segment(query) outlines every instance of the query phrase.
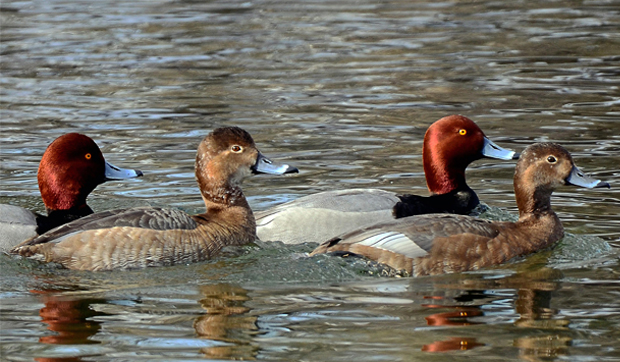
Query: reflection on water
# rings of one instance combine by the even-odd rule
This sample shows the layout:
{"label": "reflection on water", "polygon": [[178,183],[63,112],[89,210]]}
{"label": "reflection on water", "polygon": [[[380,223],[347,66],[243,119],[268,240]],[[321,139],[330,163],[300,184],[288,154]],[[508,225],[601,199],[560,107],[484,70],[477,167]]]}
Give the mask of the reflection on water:
{"label": "reflection on water", "polygon": [[[39,343],[48,344],[71,345],[82,345],[95,344],[100,342],[90,339],[101,330],[101,323],[96,321],[91,318],[101,314],[91,309],[92,304],[105,302],[102,300],[77,298],[69,296],[56,295],[56,291],[35,291],[31,293],[40,294],[43,302],[45,306],[40,309],[39,313],[42,323],[47,324],[47,329],[53,333],[39,337]],[[44,352],[45,357],[38,357],[34,359],[39,362],[56,362],[83,361],[78,357],[53,357]],[[62,348],[57,351],[62,351]],[[74,354],[69,352],[69,355]]]}
{"label": "reflection on water", "polygon": [[[80,273],[64,270],[55,277],[38,272],[41,283],[55,289],[28,293],[43,304],[33,304],[26,295],[3,296],[2,310],[4,335],[3,354],[18,357],[29,356],[50,361],[111,355],[127,358],[139,352],[142,358],[176,360],[186,358],[300,360],[310,356],[315,360],[339,360],[335,356],[355,356],[359,359],[378,358],[389,360],[425,359],[424,354],[434,352],[450,353],[467,351],[469,358],[482,358],[490,355],[500,359],[521,359],[540,361],[559,356],[603,356],[614,347],[617,322],[617,275],[599,270],[600,281],[587,283],[574,279],[581,271],[571,269],[562,271],[530,263],[515,264],[512,268],[425,278],[352,278],[344,272],[351,267],[346,264],[328,266],[334,270],[340,267],[348,281],[320,282],[316,274],[326,265],[315,264],[316,269],[308,270],[308,279],[317,278],[312,283],[248,283],[243,287],[235,283],[213,283],[210,278],[225,275],[233,279],[241,279],[226,265],[216,262],[138,272]],[[593,327],[604,336],[599,341],[606,349],[580,344],[584,338],[595,339],[587,330]],[[280,267],[289,270],[295,267],[295,261],[282,259]],[[92,286],[91,291],[76,289],[75,281]],[[25,330],[35,338],[20,336]],[[263,261],[255,260],[257,271]],[[29,305],[38,308],[29,312]]]}
{"label": "reflection on water", "polygon": [[[568,328],[571,320],[557,315],[557,311],[551,308],[554,292],[561,288],[563,275],[552,269],[542,269],[511,274],[472,274],[468,276],[446,276],[438,280],[392,281],[343,286],[337,290],[318,292],[313,290],[276,297],[286,306],[286,299],[297,301],[292,310],[284,306],[258,318],[272,334],[270,340],[286,335],[298,343],[301,335],[308,344],[325,343],[321,336],[337,333],[339,339],[324,348],[343,355],[352,354],[354,349],[370,345],[386,359],[400,360],[406,355],[424,359],[424,353],[469,350],[474,358],[491,354],[500,359],[518,358],[538,361],[548,357],[565,355],[572,340],[582,338],[582,333]],[[356,340],[372,334],[373,340]],[[359,333],[358,327],[363,325],[366,333]],[[302,356],[304,346],[296,348]],[[401,350],[392,349],[394,345],[400,346]],[[278,303],[275,296],[270,303]],[[508,344],[515,348],[507,349]]]}
{"label": "reflection on water", "polygon": [[207,313],[197,318],[194,323],[194,327],[199,337],[218,341],[229,342],[224,346],[202,348],[201,352],[207,357],[217,359],[222,358],[240,360],[254,359],[258,348],[251,343],[251,337],[258,329],[256,325],[256,317],[247,315],[250,309],[244,305],[246,301],[250,300],[245,289],[227,284],[220,284],[216,285],[202,286],[199,289],[204,298],[199,301]]}
{"label": "reflection on water", "polygon": [[518,327],[539,331],[546,331],[542,335],[518,338],[514,340],[514,345],[520,349],[520,356],[525,359],[531,361],[538,361],[542,358],[549,358],[568,355],[568,348],[574,339],[567,335],[569,321],[564,319],[554,319],[555,313],[551,308],[551,291],[547,290],[525,289],[519,289],[517,302],[515,302],[517,311],[521,317],[515,324]]}
{"label": "reflection on water", "polygon": [[[466,326],[479,323],[469,319],[484,315],[479,307],[467,306],[449,306],[430,304],[421,306],[429,308],[454,309],[454,310],[447,312],[434,313],[425,318],[429,326],[443,326],[447,327],[462,326]],[[466,350],[485,345],[482,343],[478,343],[476,338],[460,337],[452,337],[447,340],[437,341],[427,344],[422,347],[422,351],[429,352],[443,352],[455,350]],[[428,299],[442,299],[429,297]]]}
{"label": "reflection on water", "polygon": [[[187,348],[196,348],[195,352],[212,359],[255,359],[258,348],[251,338],[259,332],[256,323],[257,317],[247,314],[251,310],[244,305],[249,299],[247,290],[231,284],[205,285],[198,286],[190,299],[185,300],[178,296],[147,296],[148,291],[140,290],[123,291],[118,295],[106,293],[105,297],[94,297],[86,291],[67,291],[63,293],[58,290],[40,291],[36,290],[30,291],[39,297],[44,306],[38,312],[41,323],[47,328],[38,339],[38,343],[59,346],[37,349],[34,353],[36,361],[78,361],[110,351],[110,349],[102,346],[116,340],[120,342],[123,334],[131,333],[130,341],[147,350],[154,357]],[[166,306],[161,310],[148,301],[157,297],[166,302]],[[188,330],[181,336],[169,332],[183,331],[182,325]],[[95,348],[86,347],[93,344],[100,345]]]}
{"label": "reflection on water", "polygon": [[486,294],[495,289],[509,288],[515,291],[514,308],[519,317],[514,322],[515,327],[536,331],[536,335],[531,336],[526,332],[523,337],[515,338],[513,343],[519,350],[519,357],[529,361],[539,361],[545,358],[556,357],[567,354],[566,346],[570,345],[572,338],[567,327],[570,321],[562,318],[557,318],[556,313],[551,307],[552,293],[561,287],[559,282],[563,277],[562,273],[556,270],[547,268],[543,268],[533,271],[524,271],[492,283],[493,287],[487,283],[476,283],[478,288],[484,288]]}
{"label": "reflection on water", "polygon": [[[80,344],[99,343],[88,339],[96,333],[101,329],[101,323],[96,322],[92,322],[90,318],[99,314],[89,308],[92,303],[100,303],[101,301],[85,299],[75,299],[70,297],[49,295],[51,296],[43,296],[43,303],[46,305],[40,310],[39,314],[43,323],[47,324],[50,331],[55,332],[53,335],[42,336],[39,340],[40,343],[53,344]],[[36,291],[34,293],[46,293]]]}
{"label": "reflection on water", "polygon": [[[355,187],[372,187],[417,194],[426,193],[421,164],[422,136],[430,123],[448,114],[461,113],[473,118],[494,142],[519,151],[534,141],[558,141],[568,148],[581,168],[612,184],[612,190],[581,190],[565,187],[554,194],[552,201],[569,234],[556,248],[506,266],[477,273],[415,279],[375,277],[386,271],[365,261],[304,257],[313,247],[258,244],[205,264],[120,273],[78,273],[0,255],[1,360],[174,360],[237,359],[350,361],[473,360],[609,360],[617,357],[620,326],[618,253],[605,242],[620,242],[620,158],[618,7],[606,0],[517,2],[333,1],[131,1],[29,0],[1,2],[0,14],[2,26],[0,108],[0,201],[44,212],[36,183],[36,168],[46,145],[62,133],[80,131],[94,138],[110,162],[144,170],[145,177],[132,183],[104,183],[88,199],[95,211],[142,205],[169,205],[197,213],[203,206],[192,172],[197,144],[214,126],[239,125],[251,132],[261,150],[298,167],[302,173],[291,178],[251,178],[243,187],[253,208],[260,209],[314,192]],[[494,211],[494,217],[511,218],[517,213],[511,184],[515,164],[481,160],[468,169],[468,183]]]}

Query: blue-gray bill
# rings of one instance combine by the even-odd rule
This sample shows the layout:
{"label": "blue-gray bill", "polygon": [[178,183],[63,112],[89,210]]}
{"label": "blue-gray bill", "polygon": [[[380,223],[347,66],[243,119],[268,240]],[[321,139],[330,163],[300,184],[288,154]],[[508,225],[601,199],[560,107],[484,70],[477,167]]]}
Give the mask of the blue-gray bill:
{"label": "blue-gray bill", "polygon": [[143,176],[143,174],[140,170],[126,169],[120,168],[111,164],[106,161],[105,164],[105,174],[106,180],[118,180],[122,179],[133,178]]}
{"label": "blue-gray bill", "polygon": [[604,187],[611,188],[609,183],[599,180],[597,180],[586,175],[574,165],[570,174],[564,181],[568,184],[588,188],[600,188]]}
{"label": "blue-gray bill", "polygon": [[482,151],[483,156],[491,158],[499,159],[504,160],[519,159],[520,154],[510,150],[505,149],[499,146],[484,136],[484,145]]}
{"label": "blue-gray bill", "polygon": [[255,165],[252,166],[252,172],[256,174],[261,173],[279,175],[290,173],[295,173],[299,172],[297,168],[290,166],[286,164],[281,164],[275,163],[266,157],[259,153]]}

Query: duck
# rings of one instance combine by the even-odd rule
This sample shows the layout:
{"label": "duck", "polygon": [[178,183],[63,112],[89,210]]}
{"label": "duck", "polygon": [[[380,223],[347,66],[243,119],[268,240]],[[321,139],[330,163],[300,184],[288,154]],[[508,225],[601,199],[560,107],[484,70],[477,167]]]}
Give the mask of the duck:
{"label": "duck", "polygon": [[411,216],[353,231],[332,239],[320,245],[310,255],[329,253],[362,256],[413,276],[420,276],[471,271],[502,264],[515,258],[525,256],[551,247],[563,237],[564,231],[561,221],[551,207],[550,200],[553,191],[561,185],[573,185],[588,188],[610,188],[610,184],[587,176],[576,166],[569,152],[558,143],[537,143],[526,147],[516,165],[514,180],[515,197],[520,216],[516,222],[494,222],[465,215],[445,214],[432,214]]}
{"label": "duck", "polygon": [[141,207],[111,210],[92,214],[68,223],[14,247],[10,253],[41,261],[55,263],[70,269],[96,271],[138,269],[142,268],[194,263],[213,258],[226,246],[239,246],[256,241],[256,228],[254,216],[241,188],[241,181],[251,174],[263,173],[278,175],[299,172],[296,168],[288,165],[275,163],[260,153],[249,133],[239,127],[222,127],[212,131],[199,144],[195,162],[195,176],[207,211],[193,216],[177,209],[156,207]]}
{"label": "duck", "polygon": [[55,139],[46,149],[39,164],[37,177],[40,193],[48,215],[42,215],[21,207],[5,204],[0,204],[0,251],[5,253],[13,247],[25,240],[44,233],[56,227],[84,216],[92,214],[93,210],[87,205],[86,200],[89,194],[99,185],[107,181],[133,178],[143,176],[141,170],[126,169],[115,166],[106,161],[100,149],[92,138],[80,133],[67,133]]}
{"label": "duck", "polygon": [[489,140],[475,122],[463,115],[450,115],[435,121],[426,131],[423,144],[423,162],[426,181],[431,196],[423,196],[407,194],[403,195],[379,189],[352,189],[329,191],[308,195],[256,213],[257,235],[261,241],[279,241],[286,244],[300,244],[305,243],[320,244],[341,234],[380,222],[385,222],[408,216],[431,213],[444,213],[469,214],[480,202],[476,194],[467,184],[465,178],[465,170],[470,163],[484,157],[506,160],[518,159],[519,155],[513,151],[502,148]]}

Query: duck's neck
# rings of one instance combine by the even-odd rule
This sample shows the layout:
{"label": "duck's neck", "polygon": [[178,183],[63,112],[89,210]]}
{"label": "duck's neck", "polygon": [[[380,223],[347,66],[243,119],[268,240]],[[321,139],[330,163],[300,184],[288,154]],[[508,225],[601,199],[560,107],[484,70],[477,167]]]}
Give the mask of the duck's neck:
{"label": "duck's neck", "polygon": [[219,184],[206,186],[201,187],[201,193],[207,209],[215,207],[241,207],[250,209],[246,199],[240,187],[236,185],[235,186],[231,185],[226,182],[223,182]]}
{"label": "duck's neck", "polygon": [[518,242],[519,248],[521,248],[520,255],[528,254],[551,246],[564,236],[564,230],[561,222],[557,215],[550,208],[543,212],[521,213],[519,219],[516,223],[512,224],[522,235]]}
{"label": "duck's neck", "polygon": [[64,177],[66,170],[56,171],[50,171],[48,166],[42,163],[37,174],[39,189],[46,208],[48,212],[62,210],[71,210],[83,208],[89,208],[86,204],[86,197],[96,188],[96,183],[88,182],[84,180],[85,175],[77,175],[73,178]]}
{"label": "duck's neck", "polygon": [[37,232],[40,234],[44,233],[54,228],[69,222],[88,215],[93,214],[93,210],[87,205],[85,204],[78,207],[71,208],[66,210],[57,210],[46,208],[47,213],[47,217],[37,217],[37,224],[38,225]]}
{"label": "duck's neck", "polygon": [[86,207],[86,195],[89,193],[81,193],[79,189],[76,190],[75,184],[70,181],[62,184],[62,180],[54,180],[51,182],[39,182],[39,187],[41,195],[48,213],[53,210],[68,210],[82,207]]}
{"label": "duck's neck", "polygon": [[555,214],[551,207],[550,198],[553,190],[543,187],[533,187],[523,182],[515,182],[515,195],[517,204],[519,211],[520,219],[529,217],[532,215],[538,215]]}
{"label": "duck's neck", "polygon": [[465,167],[451,164],[441,155],[427,152],[426,147],[423,156],[424,169],[428,190],[434,194],[446,194],[456,190],[464,190],[469,189],[465,180]]}
{"label": "duck's neck", "polygon": [[551,246],[564,236],[563,225],[551,207],[550,200],[553,189],[551,186],[534,186],[537,175],[531,172],[524,171],[518,167],[515,173],[514,182],[515,195],[519,213],[519,220],[514,224],[517,229],[526,234],[519,242],[520,247],[527,253]]}
{"label": "duck's neck", "polygon": [[240,187],[215,187],[201,190],[206,209],[204,214],[193,216],[205,221],[222,225],[222,227],[226,227],[230,232],[249,237],[248,239],[238,239],[239,245],[252,241],[256,238],[256,222],[252,211],[247,201],[242,192]]}

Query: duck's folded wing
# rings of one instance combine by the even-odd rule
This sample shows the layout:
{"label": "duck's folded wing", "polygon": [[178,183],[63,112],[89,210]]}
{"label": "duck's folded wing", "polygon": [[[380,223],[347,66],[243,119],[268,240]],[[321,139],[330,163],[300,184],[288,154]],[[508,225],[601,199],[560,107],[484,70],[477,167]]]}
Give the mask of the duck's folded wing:
{"label": "duck's folded wing", "polygon": [[2,204],[0,204],[0,252],[7,252],[16,245],[25,240],[33,237],[37,235],[37,220],[40,216],[26,209],[17,206]]}
{"label": "duck's folded wing", "polygon": [[393,219],[392,208],[399,200],[394,193],[373,189],[352,189],[354,190],[330,191],[309,195],[281,205],[276,206],[267,210],[255,213],[258,237],[264,241],[281,241],[288,244],[311,243],[321,243],[343,233],[382,221],[388,221]]}
{"label": "duck's folded wing", "polygon": [[266,210],[255,213],[257,221],[291,208],[320,209],[327,209],[342,212],[373,211],[386,209],[390,209],[400,200],[394,193],[376,189],[352,189],[348,190],[328,191],[302,197]]}
{"label": "duck's folded wing", "polygon": [[[423,257],[429,254],[435,243],[441,239],[444,243],[447,239],[454,243],[467,240],[488,240],[498,235],[499,231],[496,225],[488,221],[460,215],[442,214],[431,214],[402,218],[386,223],[377,224],[367,228],[340,236],[322,244],[312,252],[312,255],[334,251],[353,251],[379,249],[379,250],[400,255],[407,258]],[[366,251],[362,254],[368,256]]]}
{"label": "duck's folded wing", "polygon": [[138,207],[136,208],[111,210],[92,214],[68,223],[51,230],[41,235],[25,241],[11,250],[12,253],[19,253],[19,249],[25,246],[29,246],[51,242],[60,242],[66,237],[86,230],[105,229],[116,227],[130,227],[157,230],[186,229],[192,229],[197,227],[196,221],[189,215],[181,210],[149,207]]}

